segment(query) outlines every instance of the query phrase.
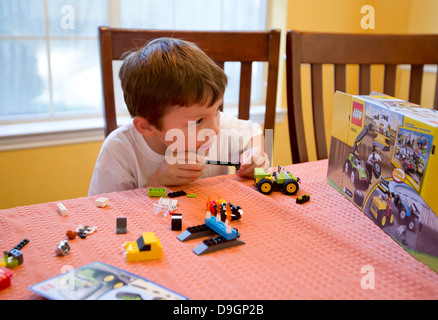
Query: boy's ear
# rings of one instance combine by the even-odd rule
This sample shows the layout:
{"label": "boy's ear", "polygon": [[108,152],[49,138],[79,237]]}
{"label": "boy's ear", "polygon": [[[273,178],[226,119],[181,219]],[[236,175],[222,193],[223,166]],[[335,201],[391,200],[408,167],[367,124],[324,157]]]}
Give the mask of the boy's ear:
{"label": "boy's ear", "polygon": [[135,118],[134,116],[133,122],[135,129],[142,135],[148,137],[154,136],[156,134],[157,130],[154,126],[149,123],[145,118],[140,116],[136,116]]}

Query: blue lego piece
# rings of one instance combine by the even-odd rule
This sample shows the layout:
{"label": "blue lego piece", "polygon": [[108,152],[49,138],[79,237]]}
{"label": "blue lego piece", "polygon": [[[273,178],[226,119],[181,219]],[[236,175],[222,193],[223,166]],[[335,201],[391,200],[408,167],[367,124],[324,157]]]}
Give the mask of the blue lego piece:
{"label": "blue lego piece", "polygon": [[210,217],[209,219],[205,218],[205,223],[208,227],[219,235],[223,237],[227,240],[232,240],[237,239],[238,235],[238,233],[236,229],[232,228],[230,233],[227,233],[225,224],[221,221],[216,221],[216,217]]}

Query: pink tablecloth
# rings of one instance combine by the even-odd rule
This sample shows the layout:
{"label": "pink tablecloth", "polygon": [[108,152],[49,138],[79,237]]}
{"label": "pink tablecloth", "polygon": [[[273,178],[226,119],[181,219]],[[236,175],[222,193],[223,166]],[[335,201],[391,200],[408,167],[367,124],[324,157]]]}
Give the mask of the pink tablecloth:
{"label": "pink tablecloth", "polygon": [[[64,217],[57,212],[56,202],[14,208],[0,211],[0,250],[10,250],[25,237],[31,241],[23,248],[24,263],[13,269],[14,274],[12,286],[0,292],[0,299],[40,299],[41,297],[28,289],[32,285],[60,273],[65,266],[79,267],[94,261],[110,264],[146,278],[192,299],[438,299],[438,274],[416,260],[326,182],[327,160],[290,166],[287,168],[302,180],[298,196],[308,192],[312,200],[304,204],[296,204],[296,196],[287,196],[278,191],[266,196],[256,191],[252,180],[241,179],[233,175],[204,179],[183,187],[186,192],[197,194],[197,198],[177,197],[183,219],[183,228],[203,223],[207,198],[222,198],[244,209],[242,220],[232,222],[232,226],[238,229],[245,244],[200,256],[192,251],[203,239],[180,242],[176,237],[180,232],[170,230],[170,216],[154,215],[153,206],[159,199],[147,197],[147,188],[106,194],[111,201],[106,208],[95,207],[95,197],[73,199],[61,201],[70,212]],[[121,247],[124,242],[136,240],[145,231],[153,231],[161,241],[163,248],[163,259],[154,261],[126,262],[123,258]],[[54,251],[59,241],[64,239],[67,230],[76,228],[79,224],[99,227],[97,231],[84,239],[69,240],[71,251],[65,257],[57,256]],[[116,234],[116,217],[128,217],[128,234]],[[182,188],[168,189],[176,191]]]}

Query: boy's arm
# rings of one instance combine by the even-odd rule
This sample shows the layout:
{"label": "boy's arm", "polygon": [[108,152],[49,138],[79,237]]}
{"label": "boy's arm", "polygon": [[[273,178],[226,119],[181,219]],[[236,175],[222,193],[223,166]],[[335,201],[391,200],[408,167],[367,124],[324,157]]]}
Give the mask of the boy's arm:
{"label": "boy's arm", "polygon": [[117,191],[121,191],[128,190],[136,188],[136,184],[128,179],[117,176],[111,170],[107,170],[96,167],[94,171],[92,179],[90,184],[88,196],[92,196]]}
{"label": "boy's arm", "polygon": [[235,173],[240,177],[248,177],[252,178],[254,175],[254,169],[257,167],[263,167],[266,171],[270,164],[269,160],[264,148],[265,142],[264,136],[261,134],[256,136],[252,137],[248,145],[250,147],[241,154],[240,159],[240,169]]}
{"label": "boy's arm", "polygon": [[179,160],[171,164],[165,160],[161,164],[157,169],[152,175],[148,181],[145,187],[169,186],[185,184],[188,183],[193,182],[199,178],[202,174],[204,168],[204,164],[205,160],[198,156],[195,163],[189,162],[187,152],[184,152],[178,156],[180,156]]}

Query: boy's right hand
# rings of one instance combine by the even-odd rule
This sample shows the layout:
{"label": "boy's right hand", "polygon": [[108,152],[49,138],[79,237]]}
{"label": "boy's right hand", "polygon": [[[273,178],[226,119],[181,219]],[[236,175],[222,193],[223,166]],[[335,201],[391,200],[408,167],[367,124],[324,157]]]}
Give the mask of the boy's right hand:
{"label": "boy's right hand", "polygon": [[167,186],[180,185],[196,181],[202,175],[205,164],[205,159],[198,155],[189,152],[185,152],[179,154],[170,161],[164,160],[162,163],[151,177],[146,186],[146,187],[159,186]]}

